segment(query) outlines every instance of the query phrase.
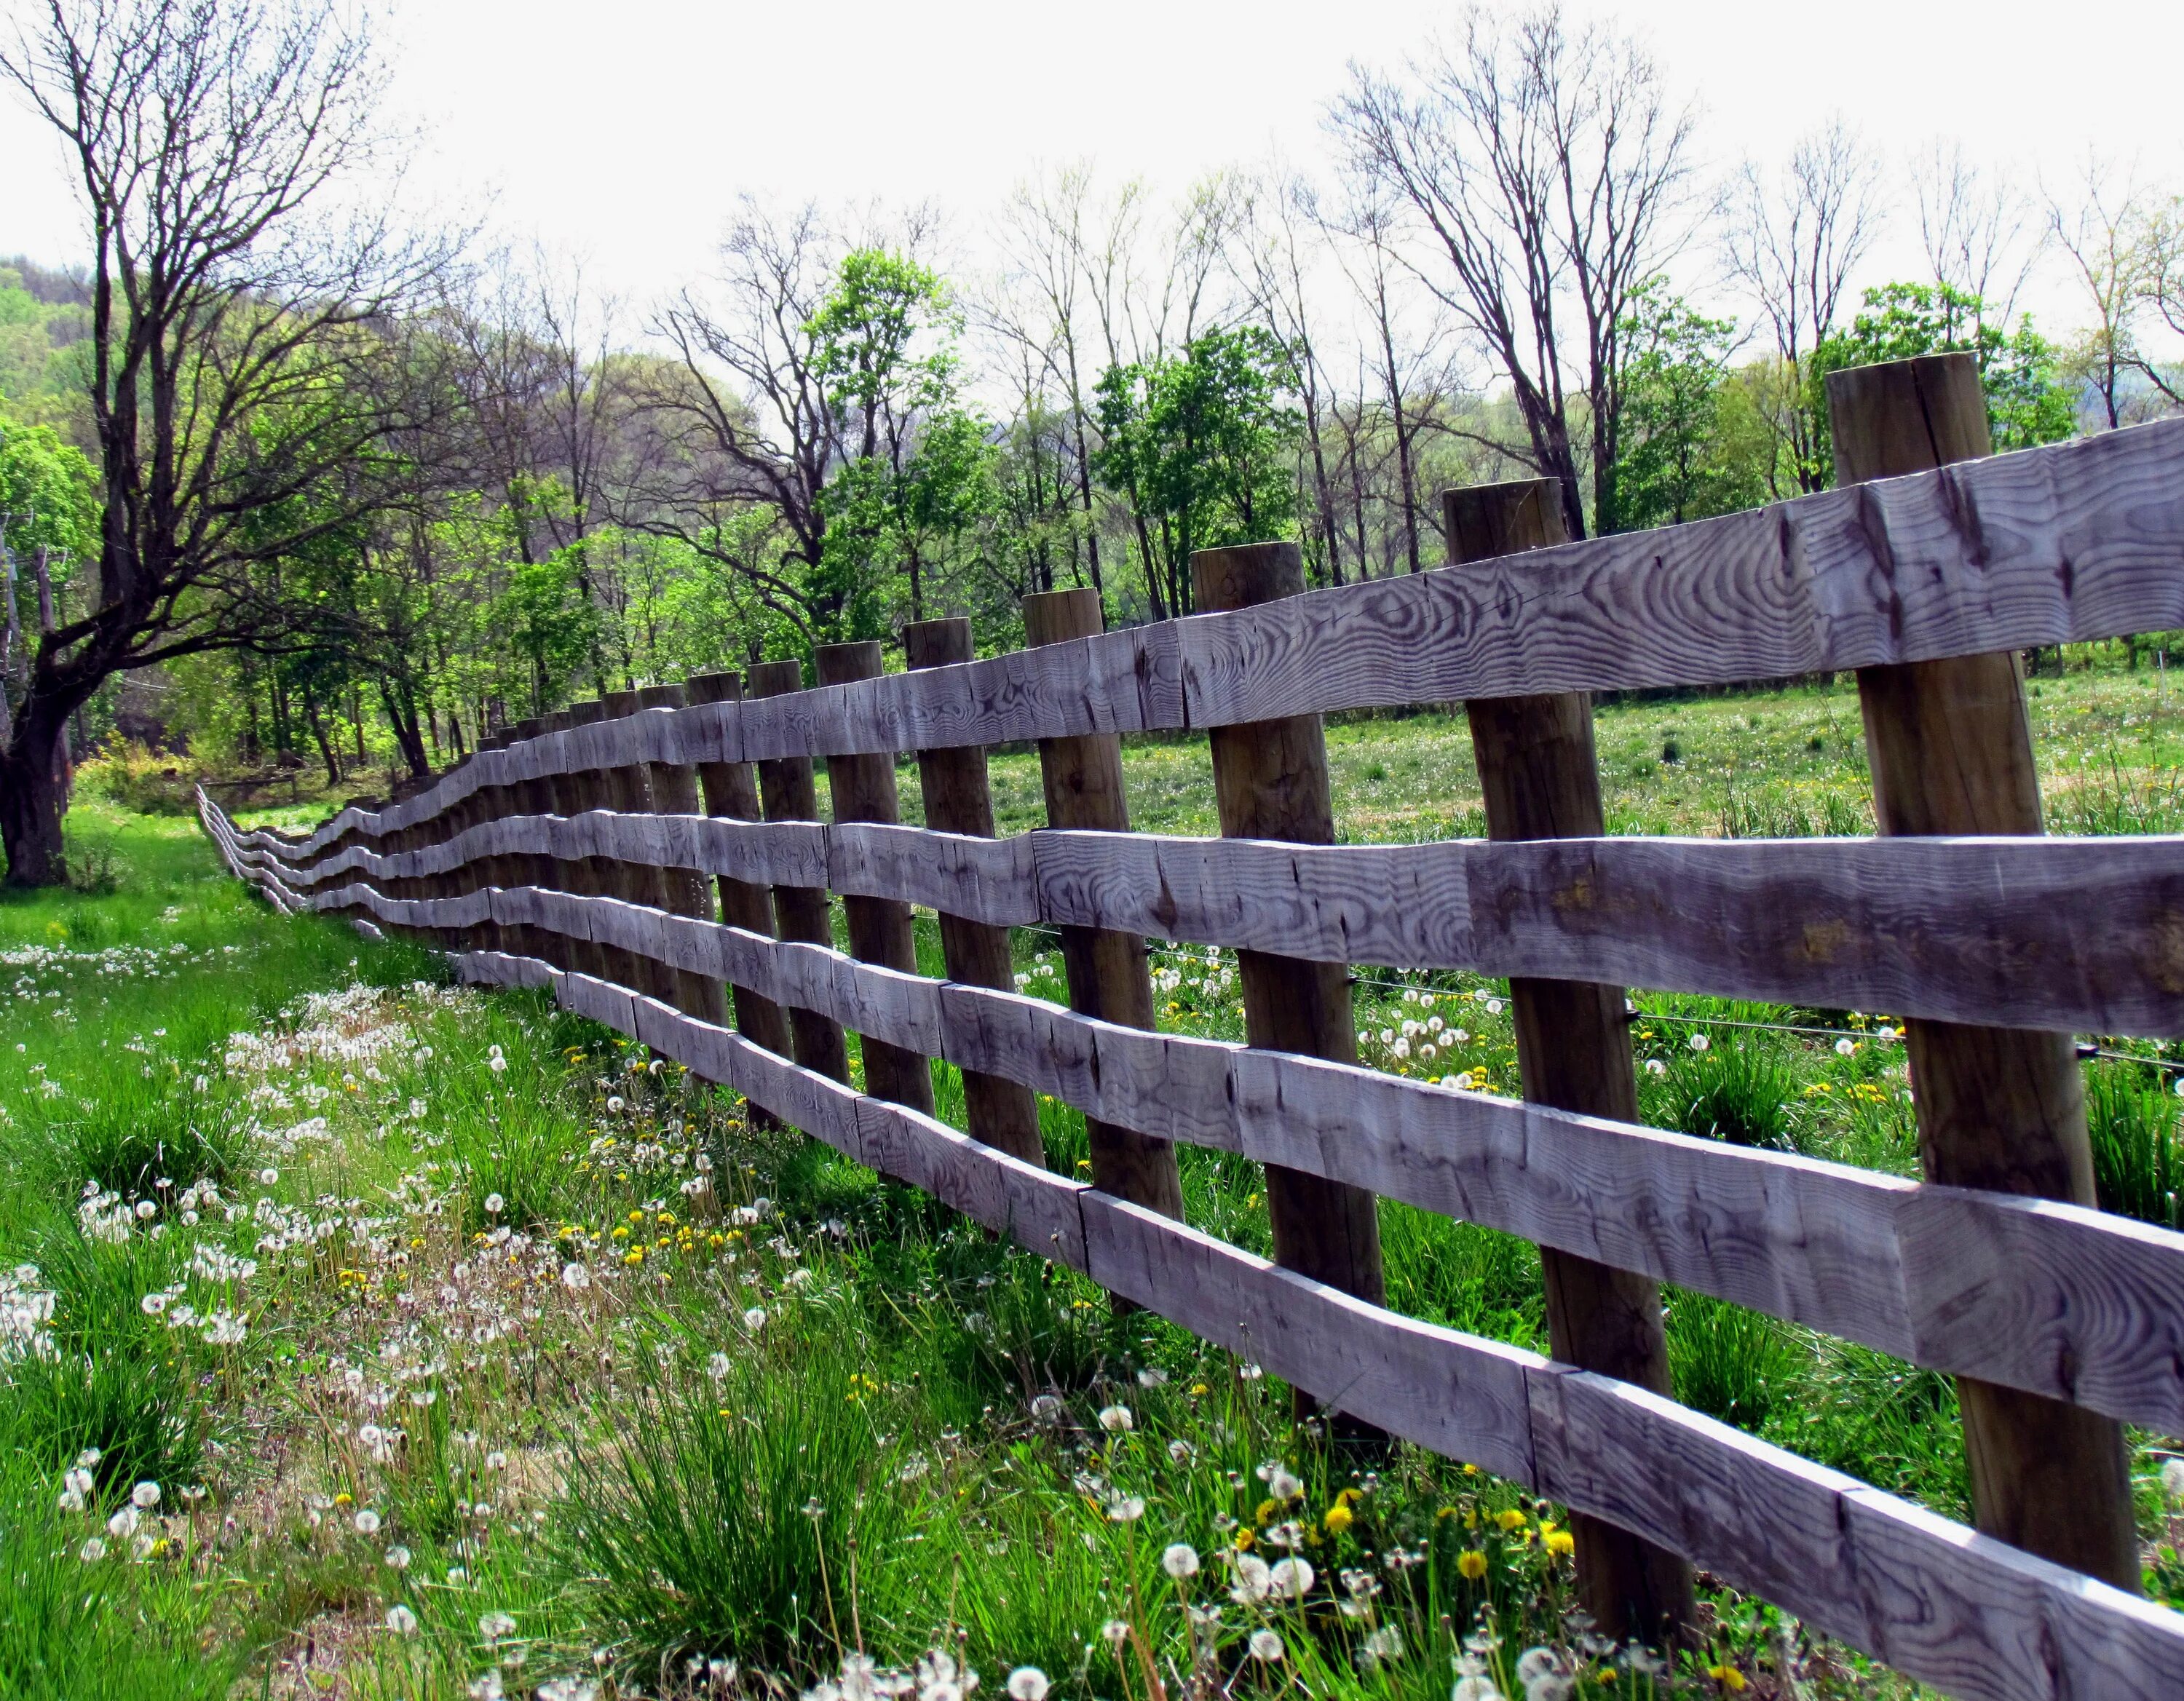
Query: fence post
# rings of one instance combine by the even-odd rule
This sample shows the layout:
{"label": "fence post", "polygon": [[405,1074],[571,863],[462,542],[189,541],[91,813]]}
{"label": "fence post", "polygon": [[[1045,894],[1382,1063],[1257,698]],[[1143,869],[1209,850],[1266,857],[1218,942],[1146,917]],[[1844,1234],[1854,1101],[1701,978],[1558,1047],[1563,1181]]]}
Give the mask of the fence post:
{"label": "fence post", "polygon": [[[652,808],[656,814],[694,816],[701,814],[694,766],[685,764],[655,762],[647,764]],[[687,1014],[716,1026],[726,1026],[728,1016],[722,983],[688,970],[673,970],[677,1008]],[[662,868],[660,871],[666,909],[671,914],[709,921],[713,919],[712,896],[704,876],[694,869]],[[682,709],[688,697],[682,685],[667,684],[640,688],[636,694],[641,708],[648,709]]]}
{"label": "fence post", "polygon": [[[604,770],[608,808],[624,815],[646,815],[655,812],[648,764],[632,762],[615,764]],[[614,864],[616,895],[630,904],[663,912],[669,907],[666,871],[649,863],[618,858]],[[642,952],[632,953],[639,979],[628,984],[664,1003],[677,1003],[677,978],[675,970]],[[605,718],[618,720],[638,713],[640,706],[637,692],[631,690],[603,694]]]}
{"label": "fence post", "polygon": [[[750,763],[699,763],[696,771],[707,814],[755,822],[762,815],[755,776]],[[747,1040],[783,1057],[791,1055],[791,1040],[786,1015],[780,1004],[744,987],[732,987],[736,1030]],[[774,937],[774,920],[767,887],[724,874],[716,877],[720,915],[725,925],[766,937]],[[691,702],[700,704],[742,701],[743,686],[739,675],[726,672],[694,675],[685,687]],[[780,1120],[773,1112],[750,1102],[746,1095],[747,1115],[755,1127],[779,1126]]]}
{"label": "fence post", "polygon": [[[836,823],[862,822],[894,825],[900,820],[894,756],[890,753],[829,755],[827,764],[832,815]],[[862,960],[914,975],[918,970],[911,906],[899,898],[844,893],[842,899],[851,955]],[[934,1109],[930,1065],[924,1057],[867,1036],[860,1036],[866,1091],[873,1097],[904,1104],[928,1115]],[[884,670],[881,645],[876,640],[818,646],[814,652],[817,684],[823,687],[877,677]]]}
{"label": "fence post", "polygon": [[[524,794],[528,810],[537,815],[565,818],[572,812],[572,792],[566,775],[541,774],[526,782]],[[564,971],[597,975],[597,959],[588,942],[542,926],[536,937],[552,961]],[[531,863],[531,882],[543,890],[571,894],[583,892],[585,882],[583,864],[541,853]],[[525,724],[532,729],[526,737],[538,737],[566,729],[571,720],[566,712],[556,711]]]}
{"label": "fence post", "polygon": [[[1209,736],[1220,829],[1224,837],[1332,845],[1336,838],[1322,718],[1312,714],[1212,728]],[[1275,1261],[1287,1268],[1379,1305],[1384,1300],[1384,1286],[1375,1198],[1368,1190],[1269,1164],[1265,1179]],[[1238,953],[1248,1042],[1252,1047],[1356,1064],[1357,1042],[1348,966],[1243,949]],[[1195,607],[1201,613],[1226,612],[1295,596],[1306,589],[1301,550],[1295,542],[1262,542],[1194,552],[1190,559]]]}
{"label": "fence post", "polygon": [[[1864,668],[1857,677],[1881,835],[2037,835],[2043,831],[2037,774],[2017,654],[2003,653]],[[1924,1172],[1931,1181],[2093,1204],[2095,1197],[2081,1076],[2072,1036],[1912,1020],[1905,1031]],[[1984,1532],[2135,1593],[2142,1587],[2127,1456],[2120,1423],[2064,1401],[1958,1377],[1975,1524]],[[1838,486],[1920,472],[1992,453],[1985,400],[1974,357],[1953,353],[1830,373],[1827,386]]]}
{"label": "fence post", "polygon": [[[961,746],[917,752],[925,825],[928,830],[990,838],[996,836],[985,747]],[[966,1069],[962,1074],[967,1126],[972,1137],[1031,1164],[1045,1165],[1037,1098],[1029,1088],[1003,1078]],[[946,974],[954,981],[1005,991],[1013,988],[1012,962],[1008,928],[942,912],[938,918]],[[903,633],[906,664],[912,670],[971,662],[975,657],[971,623],[967,618],[945,618],[905,624]]]}
{"label": "fence post", "polygon": [[[763,759],[757,763],[764,819],[768,821],[816,821],[818,814],[813,765],[809,756]],[[840,1025],[820,1013],[792,1006],[788,1013],[793,1058],[800,1065],[847,1084],[849,1078],[845,1040]],[[826,888],[776,886],[773,890],[777,937],[783,940],[833,947],[831,920]],[[747,672],[747,694],[755,700],[803,690],[801,664],[792,659],[754,664]]]}
{"label": "fence post", "polygon": [[[571,815],[614,809],[607,770],[594,768],[573,770],[561,776],[566,782]],[[638,959],[626,948],[594,941],[589,942],[598,966],[594,973],[612,983],[641,992],[648,990]],[[619,862],[605,856],[588,856],[582,860],[584,895],[624,898]],[[604,702],[593,698],[572,704],[567,712],[571,728],[596,724],[606,717]]]}
{"label": "fence post", "polygon": [[[525,923],[504,931],[518,953],[544,960],[565,970],[569,967],[567,955],[556,937]],[[538,853],[514,853],[508,860],[510,876],[518,886],[551,889],[559,884],[558,869],[553,859]],[[551,797],[543,781],[521,779],[508,789],[511,814],[536,817],[552,814]],[[526,719],[509,728],[509,744],[521,744],[537,737],[544,728],[542,719]]]}
{"label": "fence post", "polygon": [[[475,825],[497,817],[505,811],[501,801],[504,794],[496,787],[480,787],[440,813],[428,837],[434,843],[444,844]],[[499,857],[471,859],[440,879],[442,891],[459,896],[501,885]],[[499,927],[489,915],[468,927],[466,944],[472,950],[501,949]],[[473,759],[468,753],[447,767],[439,777],[444,779],[461,771]],[[500,742],[505,743],[505,735],[496,735]]]}
{"label": "fence post", "polygon": [[[1604,825],[1589,693],[1563,692],[1471,701],[1466,706],[1490,838],[1513,840],[1602,836]],[[1631,1123],[1638,1120],[1634,1054],[1622,987],[1586,981],[1512,978],[1511,997],[1522,1083],[1528,1100]],[[1552,1348],[1557,1359],[1666,1394],[1672,1393],[1658,1285],[1650,1278],[1546,1248],[1540,1248]],[[1585,1607],[1609,1637],[1676,1637],[1689,1630],[1696,1609],[1691,1567],[1679,1556],[1596,1518],[1572,1514],[1579,1589]],[[1452,563],[1489,559],[1565,541],[1559,486],[1552,480],[1525,480],[1444,491],[1444,512]]]}
{"label": "fence post", "polygon": [[[1097,1019],[1148,1031],[1156,1026],[1146,951],[1142,937],[1112,930],[1069,926],[1060,929],[1071,1009]],[[1041,739],[1039,751],[1048,824],[1052,829],[1129,831],[1118,737],[1105,734]],[[1088,1117],[1086,1124],[1094,1183],[1103,1191],[1178,1220],[1184,1212],[1176,1152],[1170,1142]],[[1104,630],[1104,614],[1097,590],[1087,588],[1028,595],[1022,603],[1028,648],[1099,636]]]}

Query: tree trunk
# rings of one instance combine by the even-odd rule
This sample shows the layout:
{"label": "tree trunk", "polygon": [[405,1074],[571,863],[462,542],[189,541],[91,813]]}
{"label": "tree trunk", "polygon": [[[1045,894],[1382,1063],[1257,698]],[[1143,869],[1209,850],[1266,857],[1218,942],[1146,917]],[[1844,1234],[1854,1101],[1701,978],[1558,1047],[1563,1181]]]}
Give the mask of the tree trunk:
{"label": "tree trunk", "polygon": [[66,788],[61,751],[68,712],[33,699],[25,704],[14,741],[0,755],[0,845],[7,858],[7,885],[21,888],[64,885],[67,876],[62,823],[66,807]]}

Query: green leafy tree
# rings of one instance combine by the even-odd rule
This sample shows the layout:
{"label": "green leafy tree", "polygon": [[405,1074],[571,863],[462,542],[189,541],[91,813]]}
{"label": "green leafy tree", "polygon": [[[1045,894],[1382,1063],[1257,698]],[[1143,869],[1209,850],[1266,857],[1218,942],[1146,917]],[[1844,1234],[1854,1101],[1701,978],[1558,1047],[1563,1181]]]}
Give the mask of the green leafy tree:
{"label": "green leafy tree", "polygon": [[1724,406],[1736,327],[1730,321],[1706,319],[1657,282],[1639,294],[1623,334],[1631,355],[1626,369],[1615,520],[1621,529],[1635,530],[1716,515],[1756,505],[1764,498],[1762,481],[1750,461],[1730,452]]}
{"label": "green leafy tree", "polygon": [[1808,402],[1819,426],[1818,452],[1832,475],[1832,446],[1827,431],[1825,381],[1828,373],[1854,366],[1958,350],[1974,353],[1980,369],[1995,449],[1999,452],[2062,440],[2076,428],[2072,396],[2060,377],[2059,353],[2024,317],[2014,335],[1985,319],[1981,298],[1947,285],[1897,282],[1866,291],[1864,308],[1848,329],[1821,342],[1813,356]]}
{"label": "green leafy tree", "polygon": [[1263,328],[1251,325],[1207,332],[1190,342],[1181,357],[1112,366],[1100,379],[1096,393],[1103,441],[1095,466],[1104,484],[1126,495],[1136,509],[1149,598],[1156,618],[1190,610],[1189,558],[1193,550],[1290,536],[1297,525],[1297,492],[1293,459],[1301,419],[1283,399],[1291,386],[1289,367],[1279,345]]}
{"label": "green leafy tree", "polygon": [[822,640],[876,637],[886,629],[897,575],[903,581],[910,619],[923,619],[928,577],[979,517],[992,509],[989,431],[961,402],[958,341],[962,320],[936,274],[905,256],[869,247],[853,251],[842,261],[834,290],[811,321],[816,350],[814,369],[836,418],[842,460],[822,495],[827,537],[814,578],[816,623]]}

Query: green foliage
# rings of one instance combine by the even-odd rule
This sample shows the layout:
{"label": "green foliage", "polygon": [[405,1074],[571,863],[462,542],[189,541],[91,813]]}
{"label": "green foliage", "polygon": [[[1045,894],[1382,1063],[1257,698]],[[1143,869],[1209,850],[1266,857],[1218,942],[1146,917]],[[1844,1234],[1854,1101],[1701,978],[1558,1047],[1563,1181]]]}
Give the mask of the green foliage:
{"label": "green foliage", "polygon": [[816,347],[814,371],[836,416],[845,460],[827,482],[822,500],[827,527],[822,559],[811,575],[816,635],[820,642],[870,638],[886,630],[895,575],[902,575],[914,619],[922,614],[924,575],[932,559],[956,544],[994,505],[989,427],[961,404],[957,340],[962,321],[936,274],[905,256],[866,247],[844,256],[833,291],[809,325]]}
{"label": "green foliage", "polygon": [[1826,374],[1847,368],[1939,353],[1967,351],[1975,355],[1984,387],[1994,447],[1999,452],[2062,440],[2075,428],[2075,404],[2059,370],[2059,351],[2035,331],[2029,314],[2021,319],[2014,334],[1986,320],[1981,298],[1945,284],[1896,282],[1866,290],[1864,307],[1848,329],[1823,340],[1814,353],[1808,377],[1808,399],[1818,431],[1817,453],[1832,474],[1832,447],[1827,432]]}
{"label": "green foliage", "polygon": [[1796,1145],[1797,1079],[1789,1062],[1765,1035],[1747,1033],[1719,1041],[1701,1032],[1693,1038],[1708,1042],[1703,1051],[1685,1047],[1670,1053],[1658,1073],[1649,1070],[1641,1095],[1647,1120],[1693,1135],[1742,1146],[1789,1150]]}
{"label": "green foliage", "polygon": [[2179,1137],[2179,1099],[2169,1085],[2179,1077],[2131,1063],[2098,1063],[2086,1072],[2086,1109],[2098,1201],[2102,1209],[2173,1229],[2184,1227],[2184,1215],[2180,1215],[2179,1194],[2184,1188],[2184,1137]]}
{"label": "green foliage", "polygon": [[1677,1399],[1723,1420],[1754,1431],[1767,1422],[1786,1395],[1793,1394],[1799,1366],[1786,1331],[1772,1319],[1702,1293],[1678,1290],[1668,1296],[1666,1327],[1670,1369]]}
{"label": "green foliage", "polygon": [[6,546],[18,561],[19,620],[25,629],[35,633],[37,623],[28,568],[32,552],[42,548],[51,552],[50,571],[58,583],[67,581],[69,564],[93,565],[98,559],[102,503],[97,470],[85,456],[47,425],[18,423],[0,411],[0,523]]}
{"label": "green foliage", "polygon": [[1765,490],[1751,460],[1731,456],[1724,425],[1724,394],[1736,336],[1734,323],[1702,317],[1658,280],[1639,294],[1622,333],[1633,353],[1625,369],[1620,444],[1614,477],[1604,484],[1613,511],[1597,521],[1602,531],[1634,530],[1717,515],[1759,504]]}
{"label": "green foliage", "polygon": [[1281,399],[1294,381],[1279,344],[1262,327],[1207,331],[1190,342],[1181,356],[1110,367],[1098,382],[1098,410],[1104,442],[1095,460],[1099,475],[1114,490],[1127,492],[1156,539],[1154,548],[1167,577],[1171,612],[1188,611],[1188,557],[1195,550],[1291,536],[1296,522],[1296,489],[1290,460],[1301,417]]}
{"label": "green foliage", "polygon": [[642,1671],[703,1654],[809,1672],[825,1665],[846,1643],[854,1554],[866,1633],[890,1643],[916,1573],[903,1561],[902,1543],[912,1535],[906,1498],[893,1487],[902,1461],[881,1416],[861,1400],[853,1364],[838,1350],[801,1362],[794,1376],[738,1339],[711,1365],[713,1342],[694,1336],[627,1391],[628,1409],[600,1414],[613,1425],[611,1442],[573,1436],[568,1563],[591,1582],[599,1614]]}

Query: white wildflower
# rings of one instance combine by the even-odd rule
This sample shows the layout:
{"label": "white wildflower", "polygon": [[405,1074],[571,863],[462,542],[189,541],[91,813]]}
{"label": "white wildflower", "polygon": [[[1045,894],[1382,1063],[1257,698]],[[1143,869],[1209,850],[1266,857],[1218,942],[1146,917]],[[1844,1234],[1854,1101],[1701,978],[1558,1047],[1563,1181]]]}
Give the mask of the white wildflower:
{"label": "white wildflower", "polygon": [[1172,1578],[1179,1581],[1198,1574],[1201,1567],[1200,1557],[1195,1548],[1187,1543],[1177,1543],[1164,1548],[1161,1561],[1162,1570]]}
{"label": "white wildflower", "polygon": [[419,1621],[415,1613],[408,1606],[398,1603],[389,1607],[387,1612],[385,1620],[387,1628],[399,1635],[412,1637],[418,1633]]}
{"label": "white wildflower", "polygon": [[1098,1421],[1104,1431],[1126,1432],[1134,1430],[1134,1423],[1133,1414],[1128,1407],[1119,1404],[1114,1404],[1102,1409],[1098,1415]]}
{"label": "white wildflower", "polygon": [[1249,1651],[1252,1658],[1264,1664],[1280,1663],[1285,1657],[1285,1648],[1281,1637],[1272,1629],[1262,1627],[1252,1632],[1248,1642]]}
{"label": "white wildflower", "polygon": [[1009,1674],[1006,1687],[1011,1701],[1045,1701],[1050,1687],[1050,1681],[1043,1670],[1038,1667],[1027,1665],[1017,1668]]}

